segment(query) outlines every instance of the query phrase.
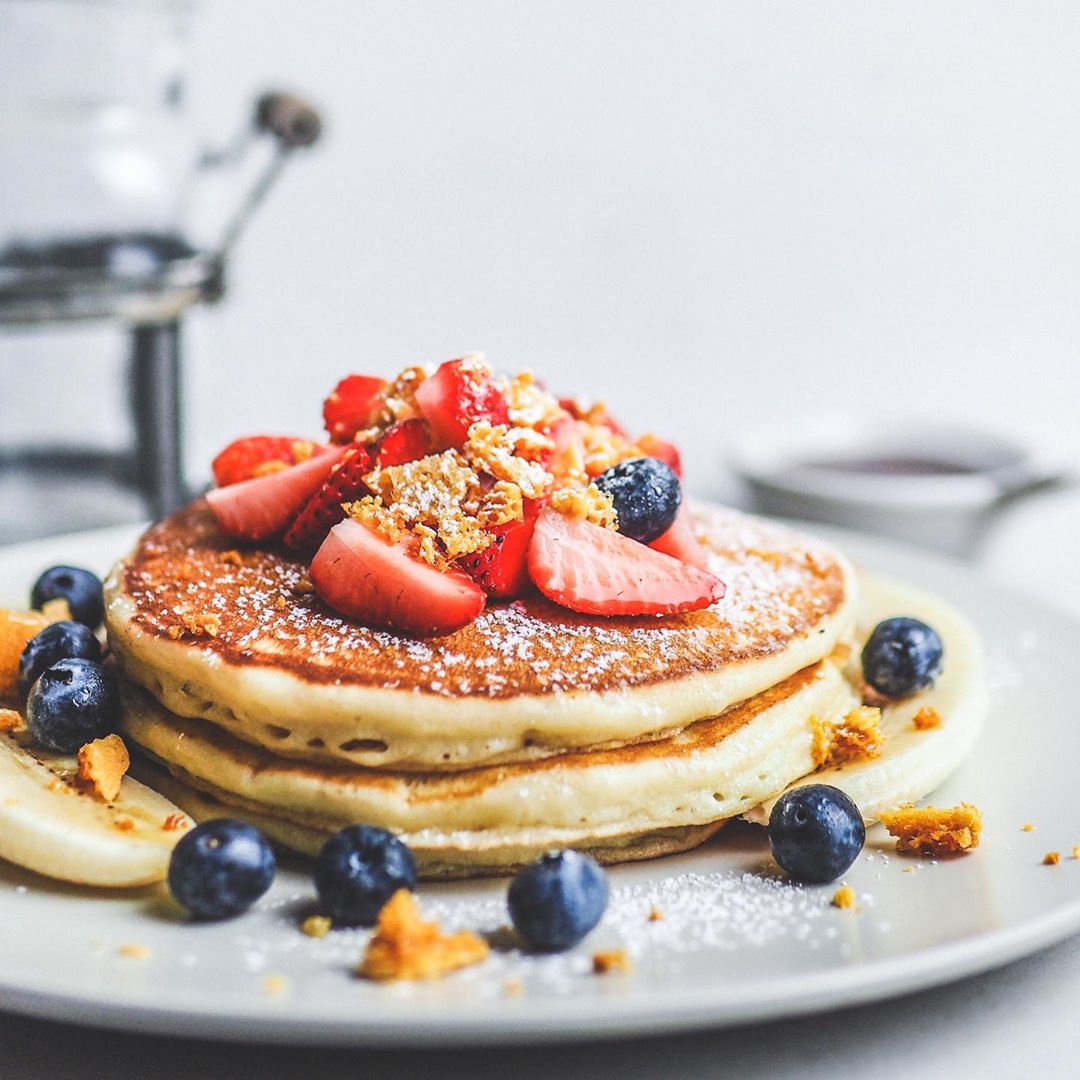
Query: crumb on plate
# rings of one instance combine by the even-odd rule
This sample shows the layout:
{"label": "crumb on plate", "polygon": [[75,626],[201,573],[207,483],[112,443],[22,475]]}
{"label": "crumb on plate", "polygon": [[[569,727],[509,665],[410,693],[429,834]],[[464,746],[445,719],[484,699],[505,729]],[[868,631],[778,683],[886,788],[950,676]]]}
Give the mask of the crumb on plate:
{"label": "crumb on plate", "polygon": [[303,920],[301,927],[301,931],[309,937],[319,939],[325,938],[330,932],[332,928],[332,920],[326,916],[317,914],[309,916]]}
{"label": "crumb on plate", "polygon": [[597,974],[606,974],[617,971],[627,974],[632,968],[631,962],[624,949],[613,949],[615,950],[598,951],[593,954],[592,958],[593,972]]}
{"label": "crumb on plate", "polygon": [[928,730],[940,727],[942,723],[942,719],[937,710],[930,706],[922,706],[914,715],[912,721],[914,727],[918,730]]}
{"label": "crumb on plate", "polygon": [[855,908],[856,896],[852,887],[844,882],[835,892],[831,900],[831,905],[837,908],[848,910]]}
{"label": "crumb on plate", "polygon": [[1055,866],[1060,863],[1060,853],[1056,851],[1047,851],[1043,857],[1042,861],[1042,865]]}
{"label": "crumb on plate", "polygon": [[437,923],[422,921],[414,898],[408,890],[398,889],[380,912],[375,929],[357,971],[363,977],[378,981],[434,979],[460,968],[480,962],[488,955],[489,947],[485,941],[468,930],[445,935]]}
{"label": "crumb on plate", "polygon": [[880,818],[887,830],[897,839],[896,850],[913,852],[922,855],[943,855],[969,851],[978,847],[982,825],[982,813],[972,804],[963,803],[951,808],[903,806],[894,811],[880,814]]}

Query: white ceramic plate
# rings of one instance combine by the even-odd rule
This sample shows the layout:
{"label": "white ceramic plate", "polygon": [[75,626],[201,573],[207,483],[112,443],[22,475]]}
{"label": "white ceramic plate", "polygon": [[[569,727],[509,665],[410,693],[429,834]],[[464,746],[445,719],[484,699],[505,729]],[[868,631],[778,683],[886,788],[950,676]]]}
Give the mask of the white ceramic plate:
{"label": "white ceramic plate", "polygon": [[[296,929],[314,894],[300,862],[284,866],[270,894],[248,915],[220,925],[187,925],[159,889],[119,895],[68,888],[0,864],[0,1007],[46,1017],[144,1031],[299,1043],[412,1044],[543,1041],[725,1025],[829,1009],[938,984],[1018,958],[1080,930],[1080,861],[1069,856],[1080,839],[1080,817],[1073,792],[1080,753],[1080,711],[1072,688],[1080,651],[1080,626],[1044,607],[997,590],[960,565],[853,536],[843,536],[844,547],[869,566],[934,590],[968,612],[985,636],[992,684],[992,715],[975,755],[934,798],[939,804],[973,801],[985,814],[984,845],[970,857],[938,862],[900,858],[878,826],[846,879],[858,892],[859,913],[830,907],[833,887],[797,888],[776,876],[762,829],[735,825],[694,853],[611,870],[612,903],[601,927],[575,952],[550,958],[497,951],[487,963],[432,984],[376,986],[351,976],[367,933],[345,930],[314,941]],[[0,550],[0,601],[24,602],[30,583],[42,568],[62,560],[104,569],[134,536],[131,530],[113,530]],[[422,886],[421,906],[448,926],[493,930],[505,922],[505,881]],[[592,950],[624,946],[634,962],[630,974],[592,975]],[[1041,865],[1048,849],[1063,853],[1057,867]],[[649,921],[654,905],[665,918]]]}

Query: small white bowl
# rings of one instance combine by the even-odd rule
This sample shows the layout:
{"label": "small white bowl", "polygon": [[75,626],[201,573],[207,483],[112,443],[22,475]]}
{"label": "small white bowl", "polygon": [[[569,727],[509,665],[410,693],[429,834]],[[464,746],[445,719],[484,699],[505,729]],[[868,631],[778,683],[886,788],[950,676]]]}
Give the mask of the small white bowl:
{"label": "small white bowl", "polygon": [[763,513],[817,521],[884,535],[970,558],[999,513],[1022,497],[1066,484],[1073,479],[1064,468],[1039,461],[1023,446],[997,434],[957,424],[888,418],[823,417],[806,425],[754,432],[738,441],[732,454],[732,468],[748,489],[755,509]]}

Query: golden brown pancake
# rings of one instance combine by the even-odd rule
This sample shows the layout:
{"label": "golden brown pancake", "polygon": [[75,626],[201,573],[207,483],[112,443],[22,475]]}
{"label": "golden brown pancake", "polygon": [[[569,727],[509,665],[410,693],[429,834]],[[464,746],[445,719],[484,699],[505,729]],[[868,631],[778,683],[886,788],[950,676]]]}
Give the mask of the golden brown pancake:
{"label": "golden brown pancake", "polygon": [[205,502],[200,501],[151,528],[107,582],[107,625],[112,649],[125,673],[178,716],[203,718],[281,757],[406,770],[458,769],[483,763],[530,761],[575,748],[619,745],[659,738],[755,696],[829,654],[852,621],[854,577],[844,559],[827,545],[758,519],[709,505],[695,507],[695,524],[710,554],[710,568],[728,584],[725,598],[706,610],[673,617],[603,618],[576,615],[537,596],[490,606],[471,624],[447,636],[420,641],[346,620],[326,608],[306,583],[306,565],[281,549],[244,547],[219,533]]}

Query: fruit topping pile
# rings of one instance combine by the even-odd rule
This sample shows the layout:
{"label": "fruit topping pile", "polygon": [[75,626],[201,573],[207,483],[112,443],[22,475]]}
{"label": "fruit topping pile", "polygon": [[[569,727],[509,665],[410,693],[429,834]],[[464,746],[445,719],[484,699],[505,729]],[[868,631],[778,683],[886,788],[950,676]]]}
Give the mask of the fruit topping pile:
{"label": "fruit topping pile", "polygon": [[214,459],[215,488],[206,496],[221,530],[240,541],[278,543],[311,561],[310,578],[321,600],[345,617],[419,636],[449,633],[476,619],[489,599],[510,600],[535,590],[569,610],[598,616],[660,616],[702,609],[723,597],[724,585],[711,573],[682,497],[678,449],[653,434],[633,440],[603,407],[553,397],[526,372],[509,378],[495,375],[481,357],[471,355],[430,368],[410,367],[390,381],[354,374],[343,379],[324,402],[323,415],[329,443],[266,435],[238,439]]}

